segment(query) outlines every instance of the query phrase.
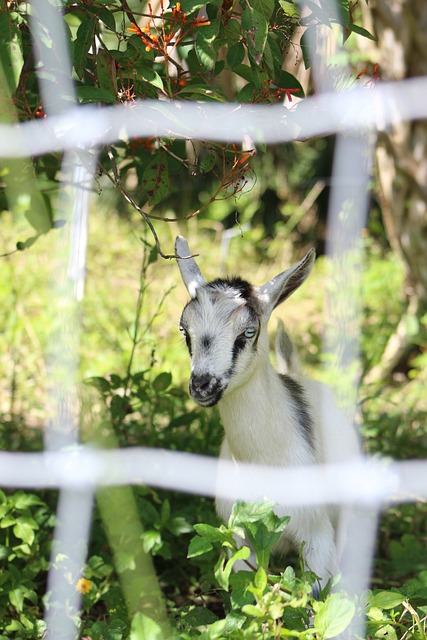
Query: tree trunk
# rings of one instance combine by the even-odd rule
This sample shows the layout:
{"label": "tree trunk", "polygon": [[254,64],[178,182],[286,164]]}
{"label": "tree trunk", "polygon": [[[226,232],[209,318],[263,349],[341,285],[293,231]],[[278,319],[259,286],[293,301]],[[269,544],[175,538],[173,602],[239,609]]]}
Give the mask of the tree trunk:
{"label": "tree trunk", "polygon": [[[397,124],[389,131],[379,136],[376,154],[378,192],[385,226],[391,246],[402,258],[406,271],[404,295],[407,301],[407,307],[397,328],[387,344],[381,363],[369,372],[368,382],[389,377],[397,366],[408,358],[412,348],[419,340],[423,331],[423,317],[427,309],[427,121],[415,121],[410,123]],[[427,2],[423,0],[371,0],[368,8],[364,7],[367,28],[374,32],[378,40],[376,48],[372,53],[374,62],[378,63],[382,80],[398,80],[427,74]],[[403,92],[401,100],[406,100]]]}

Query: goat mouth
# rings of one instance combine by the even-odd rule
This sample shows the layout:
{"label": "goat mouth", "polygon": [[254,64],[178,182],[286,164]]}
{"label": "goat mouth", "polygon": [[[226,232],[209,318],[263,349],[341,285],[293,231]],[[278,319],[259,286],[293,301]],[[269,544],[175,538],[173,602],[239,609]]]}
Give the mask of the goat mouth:
{"label": "goat mouth", "polygon": [[209,395],[202,394],[198,394],[198,393],[194,391],[190,392],[193,399],[198,405],[206,408],[215,406],[218,403],[222,396],[223,390],[218,390],[213,393]]}

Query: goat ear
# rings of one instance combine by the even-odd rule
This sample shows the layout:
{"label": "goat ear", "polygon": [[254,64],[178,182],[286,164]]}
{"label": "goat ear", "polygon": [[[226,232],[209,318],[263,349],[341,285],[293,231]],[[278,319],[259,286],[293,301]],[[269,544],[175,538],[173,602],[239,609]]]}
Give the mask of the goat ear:
{"label": "goat ear", "polygon": [[175,243],[175,251],[179,268],[181,273],[182,279],[192,299],[195,298],[197,293],[197,289],[205,284],[205,280],[202,275],[199,268],[191,254],[187,240],[181,236],[177,236]]}
{"label": "goat ear", "polygon": [[275,307],[286,299],[302,284],[309,275],[315,259],[315,250],[311,249],[301,261],[275,277],[257,290],[265,311],[265,315],[269,316]]}

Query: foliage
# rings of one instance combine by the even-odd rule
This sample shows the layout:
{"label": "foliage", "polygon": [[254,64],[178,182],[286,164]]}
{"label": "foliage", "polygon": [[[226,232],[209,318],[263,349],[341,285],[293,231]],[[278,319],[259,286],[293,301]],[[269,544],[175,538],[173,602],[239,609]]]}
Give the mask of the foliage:
{"label": "foliage", "polygon": [[[329,2],[310,3],[303,19],[294,0],[259,0],[255,2],[214,0],[206,5],[196,0],[185,0],[165,6],[162,1],[133,8],[124,0],[97,1],[67,0],[64,4],[63,37],[68,41],[69,65],[56,61],[56,45],[61,34],[40,28],[38,9],[34,7],[34,17],[26,3],[11,2],[0,11],[0,37],[6,45],[0,48],[1,93],[3,121],[10,122],[44,119],[70,105],[72,96],[59,96],[54,86],[61,74],[72,78],[78,103],[124,104],[131,110],[139,99],[181,100],[272,104],[304,97],[304,90],[296,76],[283,69],[287,56],[302,58],[307,68],[315,52],[313,47],[319,28],[337,23],[345,40],[354,31],[360,34],[364,30],[354,24],[355,3],[340,0],[338,16],[332,15]],[[194,217],[216,200],[237,196],[253,186],[255,179],[253,164],[255,150],[228,144],[197,142],[155,137],[147,139],[120,140],[101,150],[98,168],[145,221]],[[36,234],[16,244],[19,250],[27,248],[39,237],[58,224],[53,195],[57,187],[61,162],[61,154],[50,153],[30,161],[1,161],[6,199],[0,206],[23,212]],[[209,190],[209,196],[193,210],[180,212],[174,195],[189,180],[194,192]],[[298,25],[307,27],[299,50],[292,39]],[[175,211],[172,218],[166,216],[163,209],[173,201]],[[34,37],[39,48],[36,55],[31,48]],[[43,80],[44,92],[41,96],[38,75]]]}
{"label": "foliage", "polygon": [[49,564],[49,550],[50,532],[55,520],[47,504],[35,493],[21,491],[8,495],[0,490],[0,551],[2,568],[0,575],[0,633],[0,637],[42,638],[45,630],[40,614],[46,574]]}

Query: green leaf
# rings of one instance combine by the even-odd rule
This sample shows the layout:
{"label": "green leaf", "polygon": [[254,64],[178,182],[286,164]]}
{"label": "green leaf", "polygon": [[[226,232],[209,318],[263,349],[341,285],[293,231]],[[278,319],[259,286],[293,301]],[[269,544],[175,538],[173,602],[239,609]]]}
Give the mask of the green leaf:
{"label": "green leaf", "polygon": [[[383,638],[386,640],[398,640],[398,636],[397,636],[395,628],[390,624],[386,624],[378,628],[375,633],[375,638]],[[409,636],[413,638],[416,636]],[[405,636],[400,636],[401,638]]]}
{"label": "green leaf", "polygon": [[218,21],[215,20],[208,26],[203,27],[197,34],[196,38],[195,49],[198,60],[206,71],[211,72],[215,66],[217,58],[217,48],[215,45],[215,40],[218,34],[219,28]]}
{"label": "green leaf", "polygon": [[377,38],[369,32],[369,31],[358,25],[353,23],[348,24],[348,28],[350,31],[376,42]]}
{"label": "green leaf", "polygon": [[9,592],[9,600],[13,607],[20,613],[23,611],[24,595],[23,591],[21,588],[17,588],[10,591]]}
{"label": "green leaf", "polygon": [[1,75],[6,81],[10,94],[14,93],[18,85],[21,72],[24,63],[22,42],[21,33],[17,24],[13,21],[12,17],[18,14],[13,14],[8,10],[3,10],[0,14],[0,66],[3,73]]}
{"label": "green leaf", "polygon": [[152,619],[140,612],[138,612],[132,620],[129,640],[164,640],[164,633],[160,626]]}
{"label": "green leaf", "polygon": [[112,385],[110,383],[107,379],[100,377],[96,376],[86,380],[86,384],[93,386],[103,393],[109,393]]}
{"label": "green leaf", "polygon": [[239,22],[235,19],[230,19],[227,23],[224,28],[223,33],[224,38],[229,48],[239,43],[241,36],[241,27]]}
{"label": "green leaf", "polygon": [[350,20],[350,9],[348,0],[336,0],[338,11],[338,22],[343,26],[348,28]]}
{"label": "green leaf", "polygon": [[242,607],[243,614],[244,613],[249,616],[256,617],[264,617],[265,613],[259,606],[251,604],[247,604]]}
{"label": "green leaf", "polygon": [[246,32],[246,36],[248,47],[248,53],[252,65],[258,66],[261,64],[268,33],[268,23],[264,15],[255,10],[250,7],[247,7],[242,14],[241,21],[242,27]]}
{"label": "green leaf", "polygon": [[241,64],[239,65],[238,65],[233,69],[234,73],[235,73],[241,77],[249,83],[252,82],[253,77],[253,73],[251,68],[247,65],[245,64]]}
{"label": "green leaf", "polygon": [[34,541],[35,536],[34,529],[38,528],[37,525],[35,526],[27,519],[19,517],[16,521],[13,531],[14,535],[25,543],[31,545]]}
{"label": "green leaf", "polygon": [[300,43],[303,56],[304,65],[306,69],[310,68],[312,60],[316,52],[317,44],[317,39],[318,33],[315,25],[310,25],[305,31],[302,36]]}
{"label": "green leaf", "polygon": [[10,515],[7,515],[1,520],[0,524],[0,528],[5,529],[3,528],[7,528],[15,524],[16,523],[16,519],[14,516]]}
{"label": "green leaf", "polygon": [[169,192],[169,176],[167,163],[162,153],[162,155],[156,157],[146,168],[143,174],[142,181],[142,185],[146,193],[149,204],[154,205],[158,204]]}
{"label": "green leaf", "polygon": [[202,173],[207,173],[213,169],[216,163],[216,157],[214,153],[211,153],[206,156],[200,161],[199,166],[200,170],[204,172]]}
{"label": "green leaf", "polygon": [[203,523],[198,524],[194,524],[194,528],[199,535],[204,538],[210,542],[218,542],[223,543],[231,540],[232,538],[231,534],[222,524],[220,527],[216,527]]}
{"label": "green leaf", "polygon": [[89,50],[92,45],[93,37],[97,22],[96,18],[90,17],[92,18],[85,18],[81,23],[77,31],[76,38],[74,42],[74,68],[78,77],[82,80],[87,64],[87,55]]}
{"label": "green leaf", "polygon": [[184,614],[182,618],[184,622],[188,625],[193,628],[212,624],[218,620],[218,618],[211,610],[206,607],[198,606]]}
{"label": "green leaf", "polygon": [[160,532],[155,530],[148,530],[143,532],[143,550],[147,553],[160,550],[159,549],[162,545],[162,541]]}
{"label": "green leaf", "polygon": [[251,0],[251,7],[260,14],[268,21],[273,13],[274,7],[274,0]]}
{"label": "green leaf", "polygon": [[205,85],[190,84],[180,89],[177,95],[180,96],[188,96],[191,101],[191,99],[200,100],[201,97],[205,101],[212,101],[227,102],[226,98],[221,94],[219,92],[217,88],[212,88]]}
{"label": "green leaf", "polygon": [[172,375],[168,372],[162,372],[157,376],[153,382],[153,387],[157,392],[161,391],[165,391],[170,385],[172,381]]}
{"label": "green leaf", "polygon": [[91,13],[100,20],[110,29],[115,32],[116,26],[115,19],[113,14],[110,10],[105,7],[99,8],[99,5],[89,6],[91,5],[86,4],[85,7],[86,10]]}
{"label": "green leaf", "polygon": [[220,556],[219,560],[215,566],[214,573],[216,579],[220,587],[226,591],[228,590],[229,586],[229,580],[232,569],[234,564],[239,560],[247,560],[250,556],[250,549],[246,546],[242,546],[224,563],[224,556]]}
{"label": "green leaf", "polygon": [[232,69],[239,65],[243,62],[245,55],[245,49],[243,44],[240,42],[230,47],[227,53],[227,62],[228,66]]}
{"label": "green leaf", "polygon": [[254,582],[256,588],[261,594],[262,595],[267,587],[268,582],[267,577],[266,571],[263,569],[265,568],[259,567],[255,575]]}
{"label": "green leaf", "polygon": [[372,596],[368,604],[369,607],[376,607],[380,609],[391,609],[396,607],[402,604],[406,597],[397,592],[389,591],[380,591]]}
{"label": "green leaf", "polygon": [[97,102],[102,103],[113,104],[117,102],[117,96],[104,89],[96,87],[88,86],[78,86],[76,90],[79,101],[83,103]]}
{"label": "green leaf", "polygon": [[193,531],[193,526],[189,523],[185,517],[181,516],[174,516],[168,523],[167,529],[173,534],[177,536],[185,533],[189,533]]}
{"label": "green leaf", "polygon": [[326,640],[335,637],[343,632],[349,625],[355,613],[355,604],[341,594],[337,593],[328,597],[325,603],[322,603],[314,619],[314,627]]}
{"label": "green leaf", "polygon": [[282,66],[283,61],[282,57],[282,53],[275,37],[270,33],[269,33],[267,37],[264,53],[264,62],[266,67],[266,71],[270,80],[271,78],[274,82],[280,74]]}
{"label": "green leaf", "polygon": [[161,76],[153,69],[144,65],[143,67],[139,66],[138,69],[140,73],[142,80],[150,84],[158,89],[163,90],[164,86]]}
{"label": "green leaf", "polygon": [[113,95],[117,95],[117,84],[116,65],[115,61],[108,51],[104,49],[99,49],[97,53],[96,60],[97,75],[99,86]]}
{"label": "green leaf", "polygon": [[239,571],[231,574],[229,582],[231,589],[230,600],[234,609],[241,609],[246,604],[253,604],[254,597],[249,588],[252,584],[253,574],[248,571]]}
{"label": "green leaf", "polygon": [[50,202],[39,191],[34,191],[31,195],[30,204],[30,208],[25,212],[25,216],[31,225],[39,235],[46,233],[52,228],[52,213],[50,210]]}
{"label": "green leaf", "polygon": [[299,8],[293,2],[286,0],[279,0],[279,3],[284,13],[290,16],[298,16],[299,14]]}
{"label": "green leaf", "polygon": [[18,491],[13,498],[14,505],[17,510],[23,510],[29,507],[34,506],[40,506],[46,504],[39,497],[35,495],[30,493],[26,493],[22,491]]}
{"label": "green leaf", "polygon": [[206,6],[206,2],[202,2],[199,0],[181,0],[180,4],[181,6],[181,10],[188,15]]}
{"label": "green leaf", "polygon": [[198,536],[194,536],[190,542],[188,549],[187,558],[197,557],[198,556],[203,555],[209,552],[213,549],[213,546],[206,538]]}
{"label": "green leaf", "polygon": [[236,97],[236,102],[241,103],[250,103],[254,102],[254,100],[256,93],[256,87],[252,82],[245,85],[239,92]]}

